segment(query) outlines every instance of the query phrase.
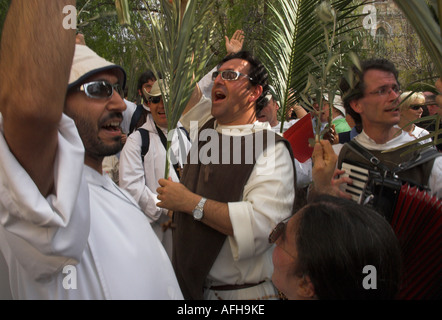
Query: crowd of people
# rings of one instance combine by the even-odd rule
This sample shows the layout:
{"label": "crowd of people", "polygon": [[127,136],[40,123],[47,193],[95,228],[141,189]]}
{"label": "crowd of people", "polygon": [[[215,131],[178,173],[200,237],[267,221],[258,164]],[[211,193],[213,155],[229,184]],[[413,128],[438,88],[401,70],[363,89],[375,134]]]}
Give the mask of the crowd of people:
{"label": "crowd of people", "polygon": [[[74,31],[61,28],[60,12],[71,0],[52,0],[43,7],[36,1],[18,0],[11,3],[1,39],[0,74],[5,81],[0,90],[0,253],[0,291],[14,299],[201,299],[238,300],[274,299],[397,299],[411,284],[400,241],[380,206],[369,206],[354,202],[344,187],[355,182],[342,168],[348,162],[385,174],[394,173],[394,178],[423,188],[438,199],[442,198],[442,157],[429,136],[432,129],[418,128],[424,107],[436,106],[435,111],[441,114],[441,95],[401,92],[396,67],[386,59],[367,60],[353,70],[359,81],[352,87],[343,79],[335,96],[323,95],[324,108],[314,108],[312,127],[327,133],[317,138],[310,160],[302,162],[295,158],[290,144],[281,133],[278,112],[280,103],[264,64],[243,48],[244,34],[240,29],[226,40],[227,55],[197,84],[176,128],[169,133],[163,95],[171,93],[165,80],[148,70],[140,77],[137,88],[140,99],[135,103],[125,100],[124,91],[127,75],[123,68],[98,56]],[[426,299],[441,298],[439,271],[429,288],[419,288]],[[297,104],[293,109],[298,118],[287,122],[283,132],[309,113]],[[423,146],[403,157],[401,145],[414,141]],[[166,158],[170,165],[165,179]],[[21,72],[26,65],[25,82]],[[435,84],[442,92],[442,81]],[[418,159],[419,165],[407,166]],[[334,125],[327,128],[329,118]]]}

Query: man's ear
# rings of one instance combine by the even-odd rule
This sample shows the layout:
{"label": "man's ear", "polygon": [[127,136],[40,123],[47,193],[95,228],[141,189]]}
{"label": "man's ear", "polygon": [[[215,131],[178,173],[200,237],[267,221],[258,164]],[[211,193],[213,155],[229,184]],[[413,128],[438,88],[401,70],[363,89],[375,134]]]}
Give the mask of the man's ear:
{"label": "man's ear", "polygon": [[257,101],[262,94],[263,90],[263,87],[260,85],[256,85],[251,88],[252,92],[249,99],[249,102],[253,102]]}
{"label": "man's ear", "polygon": [[315,292],[313,284],[309,276],[303,276],[302,280],[301,278],[300,280],[298,288],[298,296],[303,298],[306,299],[314,299],[315,297]]}
{"label": "man's ear", "polygon": [[362,108],[361,108],[359,103],[358,100],[353,100],[351,101],[350,102],[350,106],[355,112],[359,114],[360,113],[362,112]]}

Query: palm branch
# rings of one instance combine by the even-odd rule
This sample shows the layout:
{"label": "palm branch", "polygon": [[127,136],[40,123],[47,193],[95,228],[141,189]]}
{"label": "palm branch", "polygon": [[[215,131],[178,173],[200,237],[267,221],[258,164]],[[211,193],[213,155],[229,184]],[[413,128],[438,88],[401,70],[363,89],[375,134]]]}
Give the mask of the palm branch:
{"label": "palm branch", "polygon": [[115,0],[115,4],[119,23],[124,26],[125,25],[129,25],[131,24],[129,8],[129,4],[128,0]]}
{"label": "palm branch", "polygon": [[[320,47],[328,40],[324,33],[324,28],[319,21],[316,11],[319,1],[315,0],[277,0],[274,5],[269,4],[269,12],[272,17],[271,23],[267,28],[268,39],[256,55],[263,61],[269,61],[267,68],[272,79],[272,83],[280,98],[282,114],[285,115],[287,106],[301,99],[301,95],[309,79],[312,80],[311,74],[325,66],[329,72],[331,66],[319,58],[327,51],[325,47]],[[337,10],[336,27],[332,31],[338,37],[352,30],[349,26],[350,22],[358,18],[353,12],[366,1],[360,1],[355,4],[353,0],[337,0],[332,2],[332,6]],[[340,46],[340,40],[332,43],[332,50]],[[281,116],[281,133],[284,123],[284,116]],[[336,63],[337,57],[327,57]],[[294,95],[288,95],[291,90]],[[311,81],[311,85],[317,84]]]}
{"label": "palm branch", "polygon": [[[197,79],[203,78],[204,67],[210,53],[208,45],[213,25],[211,12],[214,2],[213,0],[206,0],[202,1],[188,0],[185,8],[180,0],[175,0],[170,3],[166,1],[161,1],[160,13],[149,12],[145,21],[146,27],[153,40],[153,47],[147,48],[145,44],[140,42],[149,66],[158,77],[160,71],[164,80],[164,86],[160,86],[168,122],[168,131],[175,129],[195,87]],[[167,178],[169,170],[169,161],[166,160],[166,166],[165,177]],[[169,155],[170,140],[168,141],[167,150]],[[138,33],[131,29],[134,35],[138,37]],[[157,60],[157,66],[152,62]],[[145,7],[149,8],[147,2]]]}

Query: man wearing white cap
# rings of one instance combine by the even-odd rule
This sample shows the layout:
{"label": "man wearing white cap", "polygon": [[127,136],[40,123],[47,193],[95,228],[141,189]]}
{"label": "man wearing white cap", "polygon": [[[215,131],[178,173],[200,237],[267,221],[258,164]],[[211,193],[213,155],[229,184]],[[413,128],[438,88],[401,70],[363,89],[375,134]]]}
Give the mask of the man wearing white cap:
{"label": "man wearing white cap", "polygon": [[[129,136],[123,148],[120,156],[119,175],[120,186],[131,194],[140,206],[145,215],[152,221],[151,225],[170,257],[172,257],[172,230],[166,227],[170,220],[169,211],[155,206],[158,202],[156,189],[159,187],[158,180],[164,178],[166,159],[166,146],[168,138],[168,126],[166,113],[162,98],[160,87],[164,82],[160,79],[154,83],[150,92],[146,92],[147,104],[153,121],[147,121]],[[170,132],[171,141],[170,154],[168,160],[170,164],[168,176],[175,182],[179,182],[181,171],[191,145],[186,132],[183,128]],[[177,127],[181,126],[179,122]]]}
{"label": "man wearing white cap", "polygon": [[[341,97],[339,95],[335,95],[333,101],[333,106],[331,109],[332,113],[331,118],[332,116],[332,123],[335,127],[335,130],[337,134],[351,130],[351,128],[347,122],[345,118],[346,113],[343,104]],[[322,123],[327,123],[330,115],[330,105],[329,98],[328,94],[324,94],[324,99],[323,104],[322,113],[320,117]]]}
{"label": "man wearing white cap", "polygon": [[[147,219],[131,196],[119,189],[102,170],[102,158],[121,150],[121,129],[122,113],[126,107],[121,95],[125,80],[125,74],[123,69],[101,58],[86,46],[76,45],[74,56],[75,31],[62,28],[63,6],[74,5],[75,1],[46,0],[44,7],[38,0],[16,0],[11,3],[1,39],[0,74],[5,80],[0,95],[1,104],[0,137],[0,248],[9,269],[9,280],[13,299],[182,299],[181,293],[168,256],[155,235]],[[26,67],[26,77],[20,72]]]}

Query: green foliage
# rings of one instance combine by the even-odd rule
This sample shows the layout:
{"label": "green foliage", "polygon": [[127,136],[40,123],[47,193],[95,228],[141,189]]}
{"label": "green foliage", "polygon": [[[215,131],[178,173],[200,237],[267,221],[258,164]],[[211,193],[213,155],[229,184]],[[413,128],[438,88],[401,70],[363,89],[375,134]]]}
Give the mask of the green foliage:
{"label": "green foliage", "polygon": [[[5,20],[6,16],[11,0],[0,0],[0,31],[1,31]],[[0,34],[0,40],[1,38],[1,33]]]}
{"label": "green foliage", "polygon": [[442,44],[441,27],[435,17],[442,9],[442,0],[433,0],[428,3],[424,0],[413,0],[401,1],[395,0],[396,5],[401,9],[407,18],[407,19],[413,26],[434,63],[437,69],[439,76],[442,76]]}
{"label": "green foliage", "polygon": [[[208,45],[211,37],[212,18],[211,14],[214,4],[213,0],[189,0],[185,9],[181,8],[182,0],[174,0],[171,5],[168,1],[161,1],[160,12],[156,13],[150,12],[144,22],[147,30],[153,40],[153,45],[149,48],[141,41],[139,42],[145,53],[146,59],[153,69],[158,79],[160,71],[164,81],[160,84],[168,125],[168,131],[174,130],[188,102],[196,84],[196,79],[200,79],[203,75],[205,65],[210,53]],[[166,160],[166,179],[169,171],[169,163]],[[133,34],[138,37],[138,31],[131,28]],[[154,65],[152,57],[156,59],[158,66]],[[169,150],[170,141],[168,141],[167,150]]]}
{"label": "green foliage", "polygon": [[[126,27],[120,26],[114,1],[98,0],[77,0],[78,22],[78,31],[84,34],[85,40],[87,45],[101,56],[108,60],[120,65],[125,69],[128,75],[128,82],[127,84],[129,100],[133,101],[137,98],[136,86],[138,76],[143,72],[146,67],[141,61],[145,61],[144,60],[134,37],[130,35]],[[141,1],[130,1],[130,9],[138,12]],[[136,19],[132,19],[132,23],[141,23]]]}
{"label": "green foliage", "polygon": [[[268,6],[272,17],[266,27],[267,41],[263,43],[258,52],[258,56],[266,65],[270,73],[273,85],[281,98],[282,110],[284,116],[287,106],[299,101],[309,79],[321,78],[327,81],[320,84],[310,82],[310,86],[322,87],[321,91],[325,92],[325,86],[332,87],[340,76],[342,71],[339,66],[343,58],[343,54],[353,47],[353,42],[344,36],[356,28],[351,24],[359,17],[352,14],[365,1],[356,1],[356,5],[353,0],[336,0],[331,3],[336,12],[333,18],[333,26],[321,24],[316,10],[319,2],[315,0],[279,0]],[[281,115],[281,131],[285,119]],[[333,65],[337,67],[336,71],[332,69]],[[293,91],[293,95],[288,93]]]}

